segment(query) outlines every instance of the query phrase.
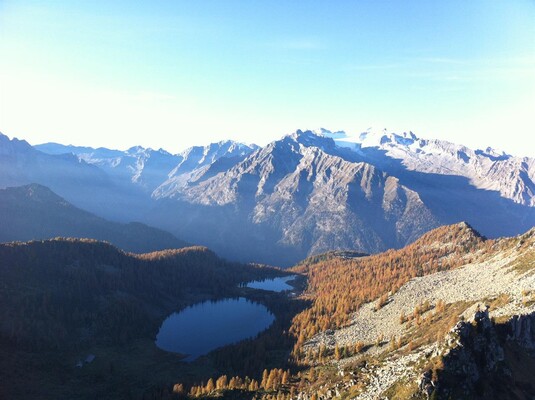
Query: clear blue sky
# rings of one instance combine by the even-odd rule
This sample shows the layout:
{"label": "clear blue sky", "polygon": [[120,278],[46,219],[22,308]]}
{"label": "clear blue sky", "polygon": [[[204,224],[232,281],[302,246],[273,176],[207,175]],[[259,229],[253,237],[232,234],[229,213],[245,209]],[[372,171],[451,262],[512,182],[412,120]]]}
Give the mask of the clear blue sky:
{"label": "clear blue sky", "polygon": [[375,0],[329,1],[67,1],[0,0],[0,130],[9,136],[23,138],[34,144],[46,141],[123,148],[138,144],[177,151],[193,144],[202,144],[227,138],[263,144],[293,130],[322,127],[359,132],[371,126],[395,131],[412,130],[421,137],[447,139],[474,147],[490,145],[518,154],[535,156],[534,138],[528,147],[525,142],[535,135],[535,1],[530,0],[388,1]]}

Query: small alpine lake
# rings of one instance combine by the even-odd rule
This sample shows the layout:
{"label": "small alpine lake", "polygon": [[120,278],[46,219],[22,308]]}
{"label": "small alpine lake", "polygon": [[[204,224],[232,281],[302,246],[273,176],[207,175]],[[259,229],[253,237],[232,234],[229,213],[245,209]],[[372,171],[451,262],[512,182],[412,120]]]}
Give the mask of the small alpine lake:
{"label": "small alpine lake", "polygon": [[267,290],[269,291],[280,292],[288,290],[292,290],[295,288],[286,282],[296,279],[296,275],[289,275],[291,276],[280,277],[269,279],[260,280],[248,282],[243,285],[249,288]]}
{"label": "small alpine lake", "polygon": [[190,306],[177,313],[172,314],[164,320],[156,337],[156,346],[163,350],[188,355],[185,361],[191,361],[217,348],[238,342],[245,339],[252,338],[269,327],[274,322],[275,317],[264,305],[239,297],[213,301],[207,301]]}

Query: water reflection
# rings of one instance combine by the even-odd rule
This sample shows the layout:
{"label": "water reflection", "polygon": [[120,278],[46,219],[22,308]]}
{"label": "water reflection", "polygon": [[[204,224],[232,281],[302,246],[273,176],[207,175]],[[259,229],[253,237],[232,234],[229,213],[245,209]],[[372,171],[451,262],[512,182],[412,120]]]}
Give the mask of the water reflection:
{"label": "water reflection", "polygon": [[191,361],[217,348],[249,338],[255,337],[259,333],[268,328],[273,322],[275,318],[265,306],[240,297],[236,299],[227,299],[216,301],[208,301],[191,306],[178,313],[173,313],[163,322],[156,339],[156,344],[159,348],[164,350],[188,355],[185,361]]}
{"label": "water reflection", "polygon": [[295,279],[296,275],[290,275],[292,276],[279,277],[271,279],[267,279],[258,281],[254,281],[248,282],[245,286],[250,288],[268,290],[268,291],[281,292],[287,290],[292,290],[295,288],[286,282],[290,281]]}

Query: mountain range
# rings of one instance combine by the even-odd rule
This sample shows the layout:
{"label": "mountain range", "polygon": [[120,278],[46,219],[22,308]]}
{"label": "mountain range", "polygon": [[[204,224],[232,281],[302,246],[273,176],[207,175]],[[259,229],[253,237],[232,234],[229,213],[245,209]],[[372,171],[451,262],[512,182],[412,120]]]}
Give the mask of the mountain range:
{"label": "mountain range", "polygon": [[320,129],[316,131],[297,131],[263,147],[227,141],[190,148],[178,154],[136,147],[123,151],[48,143],[31,147],[27,142],[0,136],[0,187],[37,183],[48,187],[74,205],[103,217],[124,222],[139,221],[168,231],[187,242],[206,245],[228,259],[290,265],[307,256],[331,250],[351,250],[373,253],[404,246],[438,225],[467,221],[487,237],[510,236],[524,232],[535,225],[535,158],[516,157],[492,149],[476,150],[444,141],[421,139],[411,132],[399,134],[385,131],[367,131],[357,135]]}
{"label": "mountain range", "polygon": [[128,223],[111,222],[74,206],[56,194],[46,187],[36,184],[0,189],[0,212],[4,229],[0,230],[0,242],[22,241],[51,239],[57,237],[70,237],[94,239],[109,242],[126,251],[138,253],[187,247],[187,243],[180,240],[169,233],[143,224],[134,222]]}

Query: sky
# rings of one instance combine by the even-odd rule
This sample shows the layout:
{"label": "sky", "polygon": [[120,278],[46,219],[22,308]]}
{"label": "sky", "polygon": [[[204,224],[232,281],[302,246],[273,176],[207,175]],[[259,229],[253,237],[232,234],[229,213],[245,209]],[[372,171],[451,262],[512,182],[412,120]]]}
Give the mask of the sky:
{"label": "sky", "polygon": [[137,145],[176,152],[191,146],[229,139],[263,145],[297,129],[325,128],[357,133],[370,127],[398,132],[412,131],[420,137],[443,139],[478,148],[490,146],[513,154],[535,156],[535,0],[387,1],[383,0],[321,1],[282,0],[146,1],[0,0],[0,132],[35,144],[52,141],[67,144],[124,149]]}

